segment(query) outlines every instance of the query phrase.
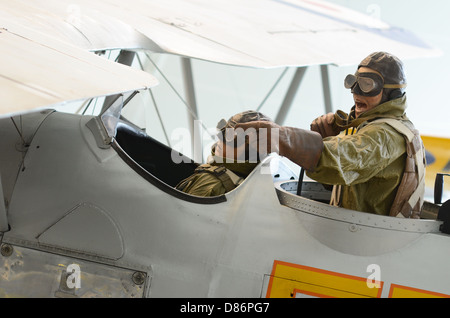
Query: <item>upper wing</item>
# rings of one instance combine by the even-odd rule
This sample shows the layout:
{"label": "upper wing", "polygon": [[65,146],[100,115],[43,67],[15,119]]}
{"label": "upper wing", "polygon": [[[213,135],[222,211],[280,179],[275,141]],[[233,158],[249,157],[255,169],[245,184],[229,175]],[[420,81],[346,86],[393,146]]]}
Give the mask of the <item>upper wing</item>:
{"label": "upper wing", "polygon": [[375,51],[388,51],[402,59],[414,57],[432,56],[439,52],[405,30],[392,27],[366,15],[319,0],[205,0],[187,1],[183,0],[145,1],[134,0],[127,3],[126,14],[118,13],[121,1],[109,0],[107,6],[103,0],[98,6],[115,17],[119,17],[153,40],[165,52],[233,65],[268,68],[284,66],[300,66],[329,64],[344,65],[357,63],[365,56]]}
{"label": "upper wing", "polygon": [[0,108],[0,116],[23,112],[64,102],[114,94],[150,87],[157,84],[157,80],[151,75],[107,60],[92,53],[46,36],[20,27],[12,27],[7,30],[0,28],[0,96],[2,96],[2,104]]}
{"label": "upper wing", "polygon": [[[156,85],[158,81],[150,74],[127,67],[98,56],[89,51],[93,40],[97,49],[103,47],[131,47],[137,43],[145,43],[148,39],[138,34],[135,30],[121,22],[108,17],[109,24],[100,24],[94,19],[86,28],[85,34],[74,27],[75,19],[66,21],[63,15],[58,15],[58,2],[49,2],[45,5],[53,5],[52,10],[47,10],[36,1],[20,1],[14,2],[0,1],[0,94],[2,101],[0,108],[0,117],[24,112],[70,101],[115,94],[146,88]],[[61,8],[69,8],[69,14],[71,7],[61,3]],[[119,37],[114,31],[118,29],[121,33]],[[93,34],[89,34],[88,30],[93,30]],[[104,33],[98,33],[101,28]]]}
{"label": "upper wing", "polygon": [[406,30],[392,27],[372,17],[320,0],[130,0],[125,2],[117,0],[56,0],[12,1],[0,0],[0,16],[20,18],[38,29],[92,50],[115,47],[126,48],[141,48],[227,64],[267,68],[283,66],[300,66],[326,64],[344,65],[357,63],[363,57],[375,51],[387,51],[403,59],[438,55],[440,53]]}
{"label": "upper wing", "polygon": [[264,68],[326,64],[344,65],[357,63],[363,57],[374,51],[386,50],[402,58],[434,56],[440,53],[407,31],[393,27],[365,15],[319,0],[130,0],[125,2],[117,0],[20,0],[14,1],[0,0],[0,92],[4,101],[0,109],[0,116],[46,106],[67,101],[117,93],[156,85],[156,80],[150,75],[106,60],[87,52],[106,49],[144,49],[234,65]]}
{"label": "upper wing", "polygon": [[80,48],[88,50],[118,49],[132,49],[143,48],[157,50],[153,43],[145,36],[139,33],[132,25],[128,25],[123,21],[110,15],[105,14],[92,8],[93,1],[80,4],[76,1],[42,0],[22,0],[12,1],[0,0],[0,27],[9,29],[12,26],[19,24],[35,31],[72,44]]}

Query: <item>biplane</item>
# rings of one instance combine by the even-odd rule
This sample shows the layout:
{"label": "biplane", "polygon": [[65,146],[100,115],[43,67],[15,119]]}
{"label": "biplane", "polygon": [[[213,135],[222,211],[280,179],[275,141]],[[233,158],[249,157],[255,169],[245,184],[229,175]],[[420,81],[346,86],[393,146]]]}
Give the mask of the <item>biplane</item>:
{"label": "biplane", "polygon": [[[325,104],[329,105],[328,65],[353,65],[375,49],[389,51],[402,58],[424,58],[440,53],[409,32],[328,2],[316,0],[130,1],[125,4],[116,0],[87,1],[45,0],[6,2],[0,3],[0,88],[3,99],[0,123],[0,187],[0,297],[407,297],[449,297],[450,279],[445,271],[450,265],[450,238],[446,213],[449,203],[427,205],[427,217],[419,220],[396,218],[343,209],[328,204],[330,193],[320,184],[302,178],[280,157],[273,154],[262,161],[240,186],[225,195],[207,198],[191,196],[175,189],[176,183],[191,174],[203,157],[194,150],[188,156],[152,136],[152,129],[133,122],[129,109],[144,94],[153,98],[152,90],[166,78],[130,67],[152,53],[180,58],[185,92],[185,112],[191,120],[190,137],[195,145],[197,110],[191,61],[197,60],[236,67],[268,70],[289,68],[295,71],[276,118],[282,124],[307,66],[320,66]],[[98,102],[96,115],[58,111],[76,101],[84,111]],[[115,51],[117,63],[103,57]],[[160,108],[155,107],[153,120],[157,122]],[[181,114],[172,110],[174,120]]]}

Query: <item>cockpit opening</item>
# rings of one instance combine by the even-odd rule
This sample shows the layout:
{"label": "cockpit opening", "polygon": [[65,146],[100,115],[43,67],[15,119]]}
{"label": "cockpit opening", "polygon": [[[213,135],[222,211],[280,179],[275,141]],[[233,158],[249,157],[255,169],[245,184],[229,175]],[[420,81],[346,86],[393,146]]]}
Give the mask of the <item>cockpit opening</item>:
{"label": "cockpit opening", "polygon": [[178,163],[174,163],[171,156],[172,149],[149,136],[144,132],[137,129],[123,122],[118,122],[117,129],[116,140],[122,149],[138,164],[148,172],[160,180],[173,187],[181,180],[193,173],[193,172],[198,165],[188,158],[184,156],[182,162]]}
{"label": "cockpit opening", "polygon": [[194,161],[182,154],[178,154],[179,158],[181,162],[176,162],[172,159],[173,149],[151,137],[141,130],[129,124],[122,120],[119,120],[116,127],[116,135],[112,143],[112,147],[116,150],[123,160],[139,174],[151,183],[160,189],[174,196],[187,201],[206,204],[212,204],[226,201],[225,196],[209,197],[197,197],[186,194],[175,189],[175,186],[182,180],[191,175],[198,166]]}

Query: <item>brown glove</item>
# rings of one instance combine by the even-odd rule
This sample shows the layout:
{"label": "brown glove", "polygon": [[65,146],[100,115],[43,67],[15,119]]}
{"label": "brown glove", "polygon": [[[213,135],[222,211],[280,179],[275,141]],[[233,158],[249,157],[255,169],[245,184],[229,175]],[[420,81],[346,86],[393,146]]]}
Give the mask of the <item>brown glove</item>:
{"label": "brown glove", "polygon": [[[316,167],[323,149],[323,143],[321,135],[319,133],[302,129],[290,127],[280,126],[275,123],[266,121],[256,121],[236,125],[235,129],[242,128],[245,132],[250,128],[255,128],[248,133],[250,142],[250,146],[258,150],[259,154],[275,152],[282,156],[284,156],[305,169],[313,171]],[[253,134],[257,133],[257,139]]]}
{"label": "brown glove", "polygon": [[335,114],[333,113],[328,113],[317,118],[311,123],[310,127],[311,131],[314,131],[319,133],[322,137],[323,138],[330,136],[335,136],[339,134],[341,130],[339,126],[337,124],[336,126]]}

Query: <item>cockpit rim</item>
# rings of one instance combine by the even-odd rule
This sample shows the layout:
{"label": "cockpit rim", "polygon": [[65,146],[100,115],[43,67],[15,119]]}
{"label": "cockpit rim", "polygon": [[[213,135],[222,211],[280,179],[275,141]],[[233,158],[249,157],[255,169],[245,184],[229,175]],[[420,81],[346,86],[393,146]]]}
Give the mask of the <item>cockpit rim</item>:
{"label": "cockpit rim", "polygon": [[305,197],[294,194],[286,190],[289,183],[295,183],[299,181],[281,181],[274,184],[278,196],[281,204],[298,211],[338,221],[361,226],[365,226],[407,232],[430,233],[441,233],[440,226],[444,223],[438,220],[418,219],[411,219],[387,216],[370,213],[351,210],[335,206]]}

